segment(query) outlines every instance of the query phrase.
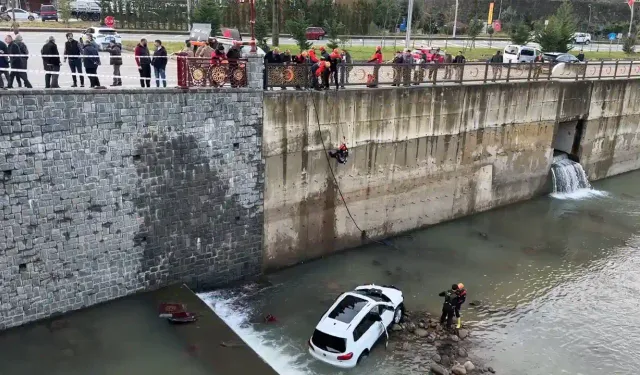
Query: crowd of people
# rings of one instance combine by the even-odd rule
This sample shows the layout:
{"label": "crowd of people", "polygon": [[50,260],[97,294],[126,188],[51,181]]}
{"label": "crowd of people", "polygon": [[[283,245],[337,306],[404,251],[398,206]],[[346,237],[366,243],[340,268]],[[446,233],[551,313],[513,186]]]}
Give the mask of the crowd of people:
{"label": "crowd of people", "polygon": [[[53,36],[49,37],[40,51],[45,72],[45,88],[59,88],[59,76],[63,63],[68,63],[72,78],[72,87],[81,87],[85,87],[85,74],[90,88],[104,88],[100,82],[98,69],[102,64],[99,53],[100,48],[90,34],[82,43],[75,39],[72,33],[67,33],[62,56],[62,61],[56,40]],[[0,88],[13,89],[15,84],[19,87],[33,88],[28,76],[29,51],[20,34],[14,36],[10,34],[5,36],[4,42],[0,41]],[[156,87],[167,87],[166,73],[167,59],[167,52],[160,40],[156,40],[153,54],[150,53],[146,39],[142,39],[135,49],[134,54],[139,73],[141,87],[150,87],[152,66],[155,74]],[[104,50],[109,53],[109,64],[112,68],[113,81],[111,87],[122,86],[122,81],[120,69],[123,63],[120,46],[112,41]]]}

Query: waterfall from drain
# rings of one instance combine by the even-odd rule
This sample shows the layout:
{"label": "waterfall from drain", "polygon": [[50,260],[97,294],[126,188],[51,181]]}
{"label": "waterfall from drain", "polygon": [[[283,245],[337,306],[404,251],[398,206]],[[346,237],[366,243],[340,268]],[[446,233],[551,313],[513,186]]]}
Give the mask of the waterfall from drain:
{"label": "waterfall from drain", "polygon": [[582,189],[592,189],[584,170],[580,164],[569,159],[566,154],[555,156],[551,167],[554,193],[570,193]]}

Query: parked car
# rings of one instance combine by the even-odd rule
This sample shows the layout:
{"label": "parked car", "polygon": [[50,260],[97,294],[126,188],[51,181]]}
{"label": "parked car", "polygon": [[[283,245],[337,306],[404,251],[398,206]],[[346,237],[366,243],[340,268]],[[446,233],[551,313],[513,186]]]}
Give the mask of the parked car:
{"label": "parked car", "polygon": [[[225,55],[227,53],[235,41],[236,40],[228,38],[222,37],[216,37],[217,42],[224,46]],[[251,49],[250,42],[246,42],[238,41],[242,44],[241,51],[241,58],[247,58],[250,53]],[[263,57],[266,55],[265,51],[260,48],[261,47],[256,46],[256,51],[257,55]]]}
{"label": "parked car", "polygon": [[341,294],[334,303],[322,317],[308,343],[309,347],[309,353],[316,359],[340,368],[353,368],[368,356],[376,342],[382,337],[387,335],[387,329],[393,324],[401,323],[404,312],[403,296],[401,291],[393,286],[362,285],[352,291]]}
{"label": "parked car", "polygon": [[543,53],[543,60],[554,65],[561,63],[573,64],[576,63],[585,63],[580,61],[579,61],[577,57],[568,53],[564,53],[553,52],[549,53]]}
{"label": "parked car", "polygon": [[13,15],[15,10],[15,20],[18,21],[33,21],[38,18],[39,18],[38,15],[32,12],[29,12],[25,10],[17,8],[13,9],[8,9],[6,13],[13,19]]}
{"label": "parked car", "polygon": [[113,39],[118,46],[122,47],[122,39],[120,35],[113,28],[105,27],[90,27],[84,32],[80,38],[80,42],[83,43],[84,39],[90,34],[98,45],[99,50],[104,50],[109,44]]}
{"label": "parked car", "polygon": [[40,17],[43,22],[49,20],[55,21],[58,22],[58,12],[56,8],[52,5],[41,5],[40,12]]}
{"label": "parked car", "polygon": [[573,39],[574,43],[577,44],[585,44],[587,45],[591,43],[591,35],[592,34],[579,32],[574,34]]}
{"label": "parked car", "polygon": [[321,40],[326,34],[325,30],[321,27],[308,27],[306,30],[306,38],[309,40]]}
{"label": "parked car", "polygon": [[504,48],[503,57],[503,63],[529,63],[534,61],[536,57],[542,54],[541,51],[533,47],[513,45],[508,45]]}

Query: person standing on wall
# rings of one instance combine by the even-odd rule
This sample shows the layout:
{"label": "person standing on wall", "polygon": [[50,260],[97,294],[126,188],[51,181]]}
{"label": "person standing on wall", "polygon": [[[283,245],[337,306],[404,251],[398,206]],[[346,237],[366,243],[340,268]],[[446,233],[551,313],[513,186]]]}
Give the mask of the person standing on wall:
{"label": "person standing on wall", "polygon": [[65,42],[64,57],[64,62],[67,62],[67,58],[72,75],[73,85],[70,87],[77,87],[77,74],[80,78],[80,86],[84,88],[84,79],[82,67],[82,61],[80,57],[82,53],[82,47],[79,42],[73,39],[73,33],[67,33],[66,35],[67,41]]}
{"label": "person standing on wall", "polygon": [[151,75],[151,60],[149,51],[147,47],[147,39],[141,39],[140,43],[136,47],[134,51],[135,60],[139,70],[141,87],[150,87]]}
{"label": "person standing on wall", "polygon": [[60,68],[61,63],[58,49],[53,36],[49,36],[47,43],[42,47],[41,52],[44,67],[45,71],[54,73],[45,73],[45,88],[61,88],[58,84],[58,80]]}
{"label": "person standing on wall", "polygon": [[[13,88],[13,83],[14,79],[18,79],[18,85],[21,85],[20,81],[23,81],[26,88],[33,88],[29,81],[26,73],[28,56],[23,57],[22,55],[28,54],[28,50],[26,53],[26,47],[22,42],[22,36],[18,35],[14,41],[10,35],[6,35],[5,41],[8,45],[9,54],[13,55],[10,60],[10,68],[19,71],[11,71],[9,78],[8,88]],[[24,48],[20,46],[24,46]]]}
{"label": "person standing on wall", "polygon": [[0,40],[0,88],[4,88],[4,82],[2,78],[4,76],[7,81],[7,86],[9,81],[9,74],[8,70],[9,66],[9,58],[4,55],[8,55],[8,47],[6,43]]}
{"label": "person standing on wall", "polygon": [[97,50],[93,45],[90,40],[86,39],[83,51],[83,61],[85,69],[89,79],[91,88],[99,88],[100,86],[99,78],[97,76],[97,69],[99,65],[101,65],[99,54]]}
{"label": "person standing on wall", "polygon": [[121,50],[119,46],[118,46],[113,39],[105,50],[110,53],[110,64],[113,68],[113,84],[110,86],[122,86],[122,80],[120,74],[120,68],[122,64]]}
{"label": "person standing on wall", "polygon": [[167,87],[166,74],[167,58],[167,54],[166,50],[162,44],[161,40],[155,40],[156,51],[154,51],[153,58],[151,62],[154,68],[155,77],[156,81],[156,87],[160,87],[161,80],[163,87]]}

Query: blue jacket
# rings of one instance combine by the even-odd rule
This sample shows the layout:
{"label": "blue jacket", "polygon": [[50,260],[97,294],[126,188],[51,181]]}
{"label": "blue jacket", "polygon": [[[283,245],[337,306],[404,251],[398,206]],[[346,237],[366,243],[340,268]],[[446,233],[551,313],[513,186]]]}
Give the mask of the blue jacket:
{"label": "blue jacket", "polygon": [[85,69],[97,69],[98,66],[101,65],[99,54],[96,48],[93,45],[89,44],[84,46],[83,51],[83,62]]}

